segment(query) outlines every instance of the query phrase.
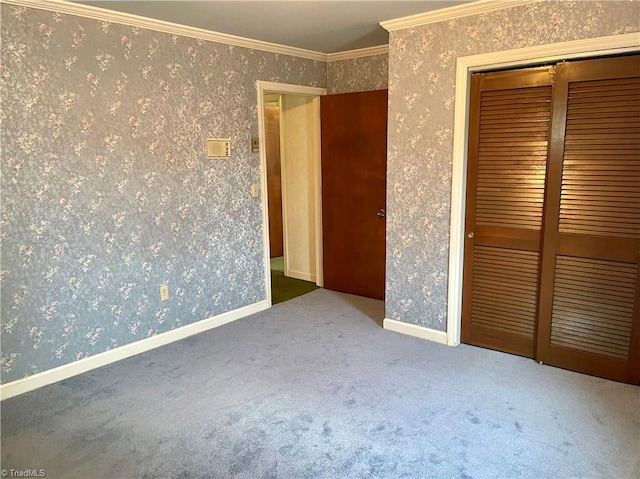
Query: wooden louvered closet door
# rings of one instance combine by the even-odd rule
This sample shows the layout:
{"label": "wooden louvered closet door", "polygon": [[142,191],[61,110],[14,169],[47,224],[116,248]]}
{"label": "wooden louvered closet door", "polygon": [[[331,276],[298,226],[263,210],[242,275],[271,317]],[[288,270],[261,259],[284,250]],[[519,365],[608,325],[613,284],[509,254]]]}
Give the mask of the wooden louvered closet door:
{"label": "wooden louvered closet door", "polygon": [[464,264],[462,342],[532,357],[545,363],[624,382],[640,384],[640,56],[634,56],[562,63],[554,67],[479,74],[473,76],[470,109],[465,255]]}
{"label": "wooden louvered closet door", "polygon": [[473,75],[470,111],[466,228],[462,316],[462,341],[468,343],[526,356],[533,357],[537,310],[541,236],[553,69],[547,67],[514,71]]}
{"label": "wooden louvered closet door", "polygon": [[554,112],[549,160],[548,196],[546,206],[538,334],[537,359],[550,364],[603,377],[637,384],[640,380],[640,290],[639,286],[640,252],[640,56],[633,56],[558,64],[554,88]]}

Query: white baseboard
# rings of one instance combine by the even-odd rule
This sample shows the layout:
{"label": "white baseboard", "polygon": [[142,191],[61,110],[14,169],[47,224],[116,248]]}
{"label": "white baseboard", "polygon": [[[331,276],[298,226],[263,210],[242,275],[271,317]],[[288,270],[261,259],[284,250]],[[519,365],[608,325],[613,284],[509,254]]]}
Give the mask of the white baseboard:
{"label": "white baseboard", "polygon": [[169,331],[150,337],[77,361],[20,379],[0,386],[0,400],[7,399],[39,388],[83,373],[156,348],[223,325],[270,308],[270,301],[264,300],[257,303],[246,306]]}
{"label": "white baseboard", "polygon": [[447,343],[447,333],[445,332],[432,329],[421,326],[410,324],[387,318],[384,318],[383,323],[383,328],[392,331],[424,339],[446,345]]}
{"label": "white baseboard", "polygon": [[298,271],[290,269],[286,272],[286,276],[291,278],[298,279],[305,281],[314,282],[315,284],[315,277],[310,274],[310,273]]}

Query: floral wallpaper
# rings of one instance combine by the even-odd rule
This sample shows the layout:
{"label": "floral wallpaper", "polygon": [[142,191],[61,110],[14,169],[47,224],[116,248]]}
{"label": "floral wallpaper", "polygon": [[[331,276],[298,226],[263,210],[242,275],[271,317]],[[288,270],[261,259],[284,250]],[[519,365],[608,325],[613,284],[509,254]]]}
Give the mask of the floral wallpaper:
{"label": "floral wallpaper", "polygon": [[452,151],[454,112],[455,66],[457,57],[580,39],[636,32],[640,30],[640,9],[637,2],[552,1],[538,2],[484,14],[397,31],[390,33],[389,77],[389,108],[387,206],[387,254],[386,317],[443,331],[446,326]]}
{"label": "floral wallpaper", "polygon": [[[259,182],[259,156],[250,150],[250,138],[258,133],[255,81],[262,80],[313,86],[326,86],[326,63],[204,41],[85,18],[2,4],[1,55],[1,237],[1,380],[6,383],[265,299],[263,238],[260,200],[250,196],[250,184]],[[207,159],[204,154],[205,138],[231,138],[230,159]],[[160,285],[169,285],[170,300],[160,302]]]}
{"label": "floral wallpaper", "polygon": [[[259,156],[250,150],[250,136],[257,136],[256,79],[313,86],[328,86],[330,94],[388,88],[390,92],[387,221],[387,317],[445,331],[455,61],[457,57],[542,44],[640,31],[640,11],[634,2],[542,2],[390,33],[390,54],[325,63],[200,40],[42,10],[1,4],[0,121],[0,286],[1,382],[5,383],[253,303],[264,299],[261,204],[248,193],[250,184],[259,182]],[[208,160],[203,153],[206,137],[232,138],[232,157],[225,160]],[[170,289],[170,301],[160,303],[159,288],[166,284]]]}
{"label": "floral wallpaper", "polygon": [[351,59],[336,61],[332,61],[327,64],[327,86],[329,94],[336,94],[386,89],[388,85],[388,54],[381,54]]}

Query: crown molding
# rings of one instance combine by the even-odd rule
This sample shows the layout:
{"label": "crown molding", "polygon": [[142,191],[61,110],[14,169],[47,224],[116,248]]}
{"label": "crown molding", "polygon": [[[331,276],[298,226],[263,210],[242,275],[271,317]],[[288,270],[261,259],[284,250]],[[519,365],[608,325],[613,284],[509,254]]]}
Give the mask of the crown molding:
{"label": "crown molding", "polygon": [[380,25],[389,32],[459,18],[481,14],[532,3],[537,2],[542,0],[478,0],[476,1],[423,13],[380,22]]}
{"label": "crown molding", "polygon": [[327,61],[329,62],[352,59],[370,56],[380,55],[389,53],[389,45],[380,45],[378,46],[370,47],[346,51],[334,53],[327,54]]}
{"label": "crown molding", "polygon": [[279,54],[287,55],[319,61],[327,62],[327,54],[268,42],[241,37],[207,30],[121,12],[117,12],[84,4],[73,3],[62,0],[0,0],[1,3],[44,10],[57,13],[74,15],[92,19],[148,29],[164,33],[174,34],[192,38]]}

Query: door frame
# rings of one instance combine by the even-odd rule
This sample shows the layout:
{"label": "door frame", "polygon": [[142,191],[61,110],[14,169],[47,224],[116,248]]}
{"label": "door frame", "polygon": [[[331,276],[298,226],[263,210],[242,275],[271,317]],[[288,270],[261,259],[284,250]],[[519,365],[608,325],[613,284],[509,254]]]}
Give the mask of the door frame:
{"label": "door frame", "polygon": [[587,39],[470,56],[457,58],[456,70],[452,174],[450,231],[447,312],[447,344],[454,347],[460,343],[462,312],[462,298],[465,225],[468,125],[471,74],[494,69],[530,66],[565,60],[635,52],[640,51],[640,33],[627,34]]}
{"label": "door frame", "polygon": [[[271,289],[270,250],[267,181],[266,173],[267,169],[264,109],[265,103],[264,98],[265,94],[284,94],[315,97],[326,95],[326,88],[311,87],[258,80],[256,81],[259,136],[260,178],[261,200],[263,223],[263,234],[265,294],[270,308],[271,304]],[[315,241],[316,253],[316,285],[323,286],[322,263],[322,223],[321,200],[320,151],[320,132],[319,127],[313,142],[316,146],[314,153],[314,160],[316,196],[314,200],[316,235]],[[317,102],[317,124],[320,124],[319,102]],[[286,134],[281,131],[281,135]]]}

